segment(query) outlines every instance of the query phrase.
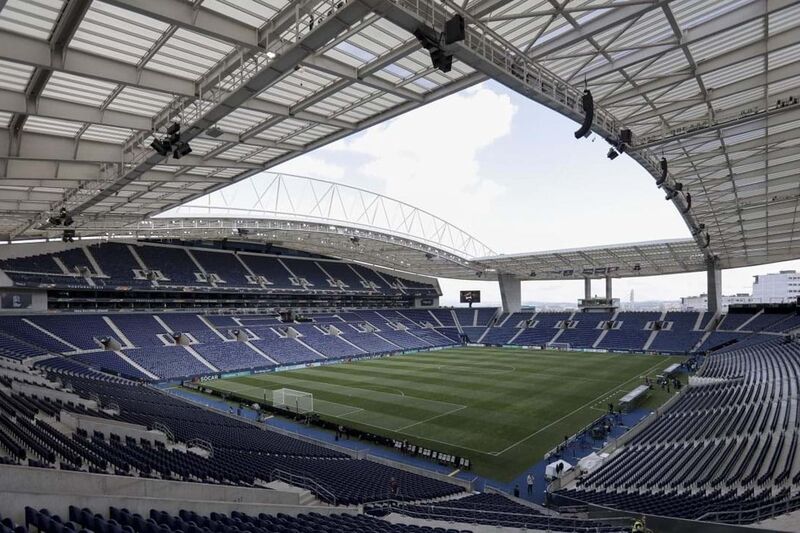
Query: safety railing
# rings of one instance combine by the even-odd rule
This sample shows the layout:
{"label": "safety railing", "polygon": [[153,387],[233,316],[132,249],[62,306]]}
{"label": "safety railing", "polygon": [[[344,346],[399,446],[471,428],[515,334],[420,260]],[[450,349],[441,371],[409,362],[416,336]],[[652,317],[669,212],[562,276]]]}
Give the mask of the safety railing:
{"label": "safety railing", "polygon": [[270,474],[270,481],[279,480],[294,486],[306,489],[315,494],[321,500],[332,505],[337,505],[337,500],[335,494],[330,490],[311,477],[306,476],[289,472],[279,469],[273,469]]}

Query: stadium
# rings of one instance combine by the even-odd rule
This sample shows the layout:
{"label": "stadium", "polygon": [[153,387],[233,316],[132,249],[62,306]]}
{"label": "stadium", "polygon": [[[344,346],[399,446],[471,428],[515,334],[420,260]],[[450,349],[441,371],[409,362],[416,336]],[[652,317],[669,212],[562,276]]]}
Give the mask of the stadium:
{"label": "stadium", "polygon": [[[800,530],[800,311],[798,301],[722,306],[722,272],[800,259],[800,176],[800,1],[779,0],[0,0],[0,533],[221,533],[578,531],[727,532]],[[501,85],[529,106],[570,122],[570,146],[595,142],[615,165],[633,161],[639,179],[680,218],[682,237],[505,254],[474,234],[489,222],[476,211],[474,226],[456,225],[429,206],[433,194],[421,189],[410,203],[351,180],[285,173],[280,166],[488,83]],[[641,278],[657,284],[689,272],[704,276],[705,310],[624,310],[613,284]],[[582,283],[582,296],[570,309],[548,310],[524,305],[523,287]],[[500,305],[482,304],[476,281],[497,288]],[[463,284],[458,306],[444,305],[452,281]],[[513,156],[522,162],[552,148],[541,143]],[[450,145],[434,135],[425,141],[446,160]]]}

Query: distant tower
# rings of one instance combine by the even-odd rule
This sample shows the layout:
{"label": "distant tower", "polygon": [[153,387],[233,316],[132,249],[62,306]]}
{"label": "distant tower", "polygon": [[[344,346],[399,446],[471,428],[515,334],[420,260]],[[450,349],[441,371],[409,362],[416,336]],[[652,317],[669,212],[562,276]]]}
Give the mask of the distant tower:
{"label": "distant tower", "polygon": [[634,289],[631,289],[630,296],[630,302],[632,305],[635,301],[634,296]]}

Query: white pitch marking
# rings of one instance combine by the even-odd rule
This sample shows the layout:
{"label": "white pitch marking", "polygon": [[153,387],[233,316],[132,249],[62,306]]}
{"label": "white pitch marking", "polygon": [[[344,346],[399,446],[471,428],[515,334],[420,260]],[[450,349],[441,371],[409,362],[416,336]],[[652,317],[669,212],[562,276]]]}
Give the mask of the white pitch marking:
{"label": "white pitch marking", "polygon": [[346,416],[360,412],[365,410],[362,408],[356,408],[354,409],[338,415],[329,415],[338,418],[342,418]]}
{"label": "white pitch marking", "polygon": [[[462,406],[447,412],[419,421],[397,429],[394,431],[401,432],[415,426],[426,423],[433,420],[437,419],[462,410],[468,407],[463,405]],[[419,438],[424,438],[423,436]]]}
{"label": "white pitch marking", "polygon": [[[577,412],[594,404],[599,400],[613,393],[617,389],[615,388],[605,392],[569,413],[534,432],[520,440],[497,452],[490,452],[490,455],[497,456],[501,455],[506,452],[531,438],[552,426],[571,416]],[[638,375],[617,386],[621,386],[634,380],[641,379]],[[655,368],[663,364],[662,361],[654,365],[647,370],[648,373]]]}

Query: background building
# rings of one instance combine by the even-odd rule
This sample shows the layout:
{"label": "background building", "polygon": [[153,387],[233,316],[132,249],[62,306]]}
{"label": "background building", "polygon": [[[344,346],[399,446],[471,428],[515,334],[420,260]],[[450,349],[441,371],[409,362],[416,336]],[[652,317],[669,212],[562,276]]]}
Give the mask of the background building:
{"label": "background building", "polygon": [[796,301],[798,296],[800,296],[800,275],[794,270],[785,270],[780,272],[754,276],[752,293],[755,301],[761,303],[782,303]]}
{"label": "background building", "polygon": [[[701,311],[707,309],[708,301],[707,294],[704,293],[697,296],[681,297],[681,309],[688,311]],[[757,303],[753,296],[746,293],[740,293],[732,295],[722,295],[722,311],[726,313],[730,305]]]}

